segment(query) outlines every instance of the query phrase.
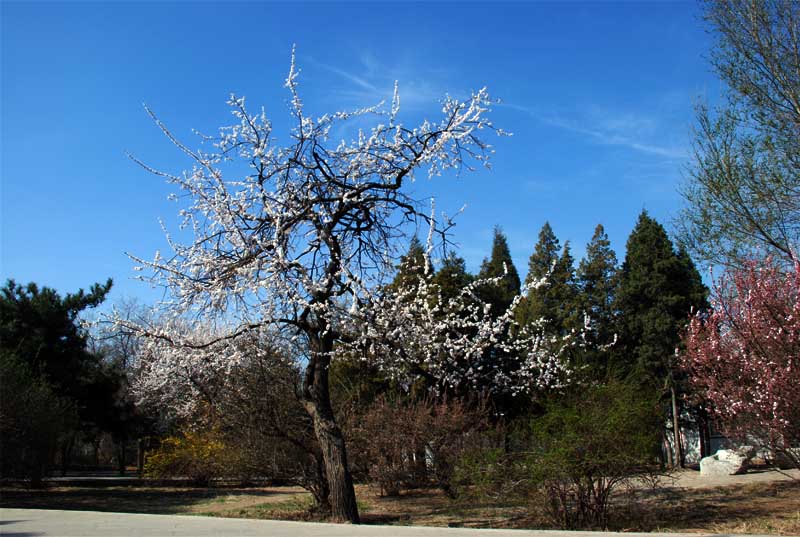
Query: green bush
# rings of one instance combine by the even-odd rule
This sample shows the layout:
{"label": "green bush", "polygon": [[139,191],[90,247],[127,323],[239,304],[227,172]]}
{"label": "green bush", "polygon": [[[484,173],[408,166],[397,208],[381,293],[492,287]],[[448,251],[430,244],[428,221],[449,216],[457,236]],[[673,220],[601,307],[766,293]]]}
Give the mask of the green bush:
{"label": "green bush", "polygon": [[591,528],[608,528],[614,494],[623,486],[652,484],[660,472],[658,444],[661,420],[656,399],[644,396],[638,388],[618,383],[604,385],[576,388],[573,392],[553,399],[544,405],[542,415],[515,428],[515,432],[505,441],[488,442],[463,454],[456,466],[454,482],[471,497],[478,501],[485,498],[504,501],[529,502],[532,510],[549,518],[553,525],[564,529]]}
{"label": "green bush", "polygon": [[33,486],[39,486],[50,467],[61,436],[76,427],[78,418],[74,403],[69,399],[57,396],[49,384],[31,371],[30,367],[9,353],[0,351],[0,476],[28,479]]}
{"label": "green bush", "polygon": [[533,489],[544,502],[547,512],[556,524],[565,529],[599,527],[604,529],[608,527],[612,495],[620,486],[657,475],[660,469],[657,449],[661,420],[656,400],[641,393],[639,388],[619,383],[613,383],[581,390],[548,405],[545,415],[532,421],[530,433],[531,448],[526,461]]}

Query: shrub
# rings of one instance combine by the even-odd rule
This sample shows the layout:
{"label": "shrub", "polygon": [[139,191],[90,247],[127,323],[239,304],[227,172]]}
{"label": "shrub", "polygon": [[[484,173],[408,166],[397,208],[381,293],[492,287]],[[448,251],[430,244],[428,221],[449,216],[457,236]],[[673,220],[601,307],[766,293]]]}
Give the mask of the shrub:
{"label": "shrub", "polygon": [[192,483],[201,486],[207,486],[212,479],[224,476],[227,469],[227,449],[215,431],[186,432],[183,436],[173,436],[165,438],[157,449],[148,455],[144,469],[144,476],[154,478],[181,477],[188,477]]}
{"label": "shrub", "polygon": [[479,442],[482,435],[488,428],[488,411],[483,401],[470,404],[459,400],[436,399],[430,396],[415,400],[384,396],[377,397],[366,412],[350,412],[343,421],[351,448],[350,454],[356,475],[361,473],[378,486],[382,495],[389,496],[398,495],[402,489],[433,483],[450,496],[455,496],[457,491],[453,484],[456,463],[470,447]]}
{"label": "shrub", "polygon": [[49,383],[32,373],[30,367],[12,355],[2,352],[0,356],[0,447],[0,476],[28,479],[35,488],[40,485],[52,462],[60,437],[77,425],[77,412],[73,401],[56,395]]}
{"label": "shrub", "polygon": [[660,420],[657,402],[643,395],[636,387],[615,383],[603,386],[595,386],[567,396],[547,406],[546,414],[532,422],[531,437],[532,450],[527,454],[526,461],[533,489],[544,501],[547,512],[556,524],[566,529],[593,527],[608,528],[612,494],[621,486],[646,477],[653,477],[659,470],[657,449]]}

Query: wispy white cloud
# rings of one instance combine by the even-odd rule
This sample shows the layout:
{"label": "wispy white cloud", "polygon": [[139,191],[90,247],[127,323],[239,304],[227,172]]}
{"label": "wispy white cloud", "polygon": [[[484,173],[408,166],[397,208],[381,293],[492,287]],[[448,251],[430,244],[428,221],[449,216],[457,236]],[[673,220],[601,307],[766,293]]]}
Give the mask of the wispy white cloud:
{"label": "wispy white cloud", "polygon": [[447,92],[443,84],[436,83],[437,77],[430,73],[423,73],[413,67],[397,65],[384,65],[371,53],[361,53],[359,61],[355,66],[345,68],[327,63],[309,57],[308,62],[335,74],[348,83],[347,85],[334,87],[330,93],[340,99],[352,102],[360,106],[365,106],[388,100],[392,97],[395,82],[398,82],[401,104],[404,109],[420,109],[437,105]]}
{"label": "wispy white cloud", "polygon": [[543,113],[532,107],[502,102],[501,106],[522,112],[543,123],[552,126],[587,137],[601,144],[625,147],[632,150],[671,159],[685,159],[689,153],[684,147],[654,143],[650,140],[663,134],[660,123],[655,118],[628,113],[611,114],[596,108],[589,108],[580,119],[552,113]]}
{"label": "wispy white cloud", "polygon": [[363,78],[362,77],[331,65],[315,61],[311,58],[311,62],[346,79],[366,91],[376,93],[379,91],[376,86]]}

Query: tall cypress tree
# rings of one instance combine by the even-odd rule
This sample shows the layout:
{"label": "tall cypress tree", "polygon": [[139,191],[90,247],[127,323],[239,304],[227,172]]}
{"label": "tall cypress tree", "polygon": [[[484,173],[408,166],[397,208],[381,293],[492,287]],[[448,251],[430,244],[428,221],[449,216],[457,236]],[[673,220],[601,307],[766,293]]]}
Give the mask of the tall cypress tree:
{"label": "tall cypress tree", "polygon": [[664,414],[672,416],[672,432],[674,452],[673,465],[680,465],[682,458],[679,436],[678,393],[682,391],[679,374],[674,362],[674,354],[680,343],[680,332],[687,322],[690,311],[706,307],[707,288],[703,285],[700,276],[688,255],[684,251],[676,252],[664,228],[643,210],[627,242],[626,258],[621,269],[615,307],[618,312],[620,341],[614,354],[614,368],[617,374],[647,389],[654,390],[665,398],[669,411]]}
{"label": "tall cypress tree", "polygon": [[621,269],[616,299],[616,308],[619,313],[618,327],[620,339],[615,361],[615,367],[619,375],[636,378],[640,383],[661,387],[672,371],[671,363],[674,352],[680,341],[680,331],[686,323],[690,312],[706,306],[707,289],[702,283],[700,276],[691,260],[685,252],[676,252],[663,226],[643,211],[628,240],[625,260]]}
{"label": "tall cypress tree", "polygon": [[548,322],[549,330],[554,333],[563,333],[573,327],[575,315],[575,285],[574,262],[568,241],[562,248],[550,225],[546,221],[539,233],[539,239],[529,260],[529,268],[525,284],[546,277],[546,283],[540,287],[529,291],[519,309],[518,320],[523,325],[545,318]]}
{"label": "tall cypress tree", "polygon": [[433,281],[438,287],[441,293],[442,299],[446,301],[457,296],[463,289],[473,281],[473,276],[466,271],[465,260],[451,251],[444,259],[441,266],[434,276]]}
{"label": "tall cypress tree", "polygon": [[508,245],[507,239],[499,227],[495,227],[491,256],[483,261],[478,275],[480,279],[502,277],[501,281],[494,285],[484,285],[478,291],[480,298],[485,302],[491,305],[491,314],[498,317],[509,307],[513,300],[519,293],[521,284],[519,275],[513,263]]}
{"label": "tall cypress tree", "polygon": [[[498,284],[492,285],[484,285],[475,290],[478,297],[490,306],[490,315],[498,316],[505,312],[519,293],[521,284],[518,272],[512,261],[506,237],[497,226],[494,230],[492,250],[490,258],[484,260],[478,275],[479,279],[502,277]],[[517,357],[506,352],[497,346],[492,346],[484,353],[482,366],[486,367],[497,368],[509,374],[520,365]],[[508,420],[520,411],[522,400],[503,393],[492,393],[491,402],[498,418],[504,415]],[[490,386],[478,388],[491,390]]]}
{"label": "tall cypress tree", "polygon": [[603,226],[598,224],[591,239],[586,248],[586,255],[581,261],[576,272],[576,280],[578,291],[576,302],[576,308],[578,316],[588,315],[591,322],[590,329],[584,334],[590,344],[580,354],[581,363],[589,367],[589,374],[595,378],[606,376],[610,352],[599,347],[612,343],[614,336],[614,302],[617,280],[617,259]]}
{"label": "tall cypress tree", "polygon": [[388,286],[390,290],[395,291],[402,289],[406,289],[417,286],[421,278],[425,277],[426,263],[429,273],[433,273],[432,268],[426,259],[424,247],[415,235],[411,241],[407,253],[401,257],[400,262],[397,267],[397,272],[393,280]]}

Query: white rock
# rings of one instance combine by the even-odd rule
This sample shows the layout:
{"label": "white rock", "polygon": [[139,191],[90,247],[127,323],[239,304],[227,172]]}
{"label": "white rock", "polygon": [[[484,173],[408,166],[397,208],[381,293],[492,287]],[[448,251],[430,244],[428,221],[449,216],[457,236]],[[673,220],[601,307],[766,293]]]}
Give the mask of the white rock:
{"label": "white rock", "polygon": [[755,453],[755,449],[751,446],[742,446],[734,450],[718,450],[714,455],[701,459],[700,464],[700,472],[701,476],[719,476],[743,474],[747,471],[751,459]]}

